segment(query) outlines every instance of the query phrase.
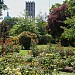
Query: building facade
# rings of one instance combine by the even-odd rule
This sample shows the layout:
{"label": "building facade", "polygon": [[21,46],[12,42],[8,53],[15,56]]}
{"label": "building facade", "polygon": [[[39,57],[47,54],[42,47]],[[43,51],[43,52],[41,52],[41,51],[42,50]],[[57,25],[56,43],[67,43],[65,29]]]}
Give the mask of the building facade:
{"label": "building facade", "polygon": [[25,9],[27,13],[27,16],[31,18],[35,18],[35,2],[34,1],[30,2],[32,1],[26,1],[25,4]]}

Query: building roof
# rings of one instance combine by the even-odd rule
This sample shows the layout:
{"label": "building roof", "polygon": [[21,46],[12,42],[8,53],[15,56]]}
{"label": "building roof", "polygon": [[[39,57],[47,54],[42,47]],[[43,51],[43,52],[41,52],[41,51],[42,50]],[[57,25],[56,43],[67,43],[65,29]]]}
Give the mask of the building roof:
{"label": "building roof", "polygon": [[7,12],[7,16],[4,17],[4,19],[12,18],[9,16],[9,12]]}

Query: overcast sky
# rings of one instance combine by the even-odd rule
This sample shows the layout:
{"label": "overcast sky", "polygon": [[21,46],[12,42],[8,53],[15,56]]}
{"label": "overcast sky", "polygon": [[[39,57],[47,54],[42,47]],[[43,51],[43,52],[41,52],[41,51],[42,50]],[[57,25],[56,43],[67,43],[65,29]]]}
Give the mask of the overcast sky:
{"label": "overcast sky", "polygon": [[[25,1],[34,1],[35,3],[35,13],[36,17],[41,11],[43,15],[45,12],[48,16],[49,10],[49,5],[51,8],[52,4],[59,3],[61,3],[65,0],[4,0],[4,3],[8,6],[9,10],[8,10],[11,17],[15,17],[22,16],[20,12],[22,12],[23,14],[25,7]],[[3,11],[3,17],[6,16],[6,11]]]}

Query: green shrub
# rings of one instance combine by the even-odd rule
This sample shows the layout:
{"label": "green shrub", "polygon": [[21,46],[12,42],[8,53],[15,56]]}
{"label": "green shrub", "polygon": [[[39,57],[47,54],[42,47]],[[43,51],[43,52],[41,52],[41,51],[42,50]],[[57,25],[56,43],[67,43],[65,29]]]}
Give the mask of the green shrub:
{"label": "green shrub", "polygon": [[32,33],[28,31],[26,31],[22,32],[22,33],[18,35],[20,44],[27,50],[30,49],[31,43],[31,41],[35,41],[36,44],[37,42],[37,38],[36,34]]}
{"label": "green shrub", "polygon": [[19,39],[20,44],[22,44],[26,50],[30,49],[31,40],[32,39],[28,37],[23,35],[23,37],[22,35]]}
{"label": "green shrub", "polygon": [[38,44],[46,44],[50,42],[51,42],[52,38],[52,36],[47,34],[43,35],[38,36],[39,42]]}
{"label": "green shrub", "polygon": [[37,47],[35,43],[35,42],[32,41],[32,46],[29,48],[31,48],[33,57],[37,57],[39,55],[40,51]]}
{"label": "green shrub", "polygon": [[19,52],[19,51],[21,48],[19,45],[18,37],[17,36],[11,37],[10,37],[6,39],[4,44],[3,46],[1,42],[0,43],[1,47],[0,45],[0,53],[2,50],[2,45],[3,47],[5,50],[5,54],[12,52],[12,53],[15,52]]}
{"label": "green shrub", "polygon": [[27,56],[26,57],[26,62],[32,62],[33,61],[33,57],[29,55]]}

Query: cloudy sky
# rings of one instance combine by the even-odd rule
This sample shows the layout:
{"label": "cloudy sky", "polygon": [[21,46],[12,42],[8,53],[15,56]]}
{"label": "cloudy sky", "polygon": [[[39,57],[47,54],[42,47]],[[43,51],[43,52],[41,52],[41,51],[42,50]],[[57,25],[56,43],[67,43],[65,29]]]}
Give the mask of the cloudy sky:
{"label": "cloudy sky", "polygon": [[[18,17],[18,16],[22,16],[22,14],[21,13],[24,13],[24,9],[25,9],[25,1],[34,1],[35,2],[35,14],[37,16],[41,11],[43,15],[44,13],[48,14],[49,13],[49,7],[51,7],[52,6],[52,4],[55,4],[55,3],[62,3],[64,0],[4,0],[4,2],[8,6],[9,10],[8,10],[11,17]],[[3,11],[3,17],[6,16],[6,11]],[[22,12],[20,13],[20,12]]]}

